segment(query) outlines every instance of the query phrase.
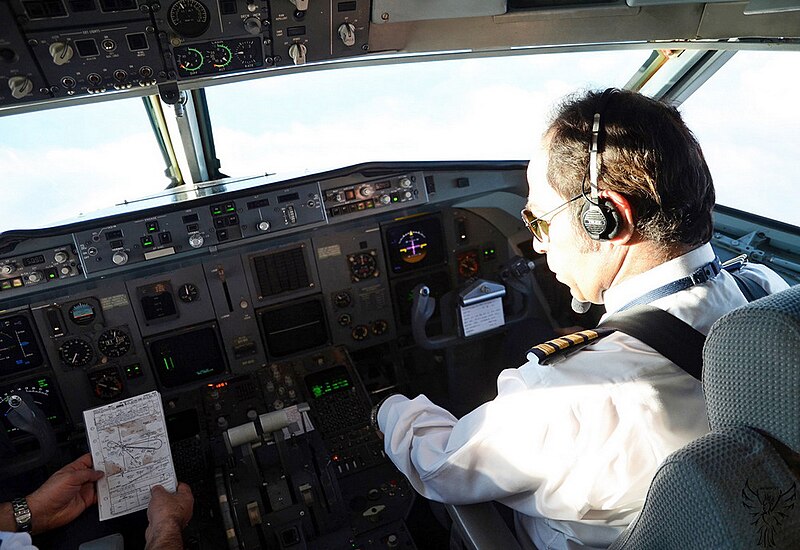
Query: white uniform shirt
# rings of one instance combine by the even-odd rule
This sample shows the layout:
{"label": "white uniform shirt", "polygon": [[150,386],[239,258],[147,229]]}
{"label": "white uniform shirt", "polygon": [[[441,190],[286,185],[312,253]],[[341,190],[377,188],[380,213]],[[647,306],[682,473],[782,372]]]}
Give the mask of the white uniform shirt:
{"label": "white uniform shirt", "polygon": [[[378,424],[385,435],[385,452],[421,495],[443,503],[462,504],[496,500],[516,510],[518,537],[529,548],[531,539],[539,550],[602,548],[609,546],[640,510],[657,467],[670,453],[709,431],[701,384],[650,347],[619,331],[553,365],[540,365],[531,353],[527,363],[516,369],[506,369],[498,376],[498,397],[459,419],[421,395],[412,400],[400,395],[389,397],[379,409]],[[746,303],[732,276],[723,271],[714,279],[652,302],[706,334],[715,320],[727,312]],[[712,247],[707,244],[611,288],[604,295],[608,316],[646,292],[687,276],[714,258]],[[745,269],[753,273],[769,293],[789,287],[779,276],[762,266],[747,265]]]}
{"label": "white uniform shirt", "polygon": [[0,531],[0,550],[37,550],[37,548],[32,545],[32,539],[28,533],[20,533],[4,532]]}

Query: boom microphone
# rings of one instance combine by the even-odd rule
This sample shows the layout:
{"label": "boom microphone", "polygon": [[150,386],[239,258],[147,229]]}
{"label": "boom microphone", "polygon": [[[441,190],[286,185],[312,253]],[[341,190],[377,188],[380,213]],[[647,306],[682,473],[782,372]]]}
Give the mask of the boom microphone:
{"label": "boom microphone", "polygon": [[580,301],[573,297],[571,301],[571,309],[576,313],[581,314],[585,313],[589,310],[591,306],[591,302],[586,302]]}

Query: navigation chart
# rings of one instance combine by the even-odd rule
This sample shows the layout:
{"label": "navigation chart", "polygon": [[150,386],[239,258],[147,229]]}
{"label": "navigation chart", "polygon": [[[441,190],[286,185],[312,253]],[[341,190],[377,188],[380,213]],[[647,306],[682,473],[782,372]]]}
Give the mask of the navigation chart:
{"label": "navigation chart", "polygon": [[124,400],[83,412],[95,469],[102,470],[107,474],[97,482],[98,504],[101,521],[117,517],[146,508],[150,500],[150,487],[160,484],[173,493],[177,484],[168,439],[163,409],[159,393],[155,391]]}

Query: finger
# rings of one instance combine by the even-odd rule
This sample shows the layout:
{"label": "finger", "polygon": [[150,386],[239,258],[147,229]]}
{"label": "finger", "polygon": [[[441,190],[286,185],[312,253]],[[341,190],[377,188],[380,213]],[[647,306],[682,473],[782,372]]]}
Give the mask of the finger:
{"label": "finger", "polygon": [[179,482],[176,490],[177,494],[181,495],[185,495],[192,496],[192,492],[191,488],[188,484],[181,482]]}
{"label": "finger", "polygon": [[104,476],[104,472],[91,469],[85,469],[81,470],[75,470],[68,473],[68,480],[70,484],[81,485],[85,483],[94,482],[98,480]]}
{"label": "finger", "polygon": [[90,453],[86,453],[75,460],[71,463],[66,466],[71,467],[78,469],[79,468],[87,468],[92,469],[93,465],[92,457]]}
{"label": "finger", "polygon": [[154,496],[158,494],[166,494],[167,492],[165,488],[163,486],[159,485],[155,485],[151,487],[151,495]]}

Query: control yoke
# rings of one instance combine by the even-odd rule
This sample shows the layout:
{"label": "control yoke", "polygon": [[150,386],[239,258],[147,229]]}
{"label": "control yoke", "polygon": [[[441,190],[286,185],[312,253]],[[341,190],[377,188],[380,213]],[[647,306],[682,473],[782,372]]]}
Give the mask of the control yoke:
{"label": "control yoke", "polygon": [[439,349],[455,345],[460,341],[505,325],[515,323],[529,316],[532,312],[533,301],[530,297],[532,290],[529,274],[532,270],[533,263],[517,256],[511,259],[500,271],[501,278],[506,285],[523,296],[525,302],[523,308],[515,308],[512,302],[508,307],[512,312],[516,309],[521,310],[508,317],[504,316],[502,297],[506,295],[506,287],[498,283],[481,279],[472,282],[458,294],[457,314],[458,318],[458,333],[438,336],[428,336],[426,326],[433,314],[436,306],[436,300],[431,294],[430,288],[423,283],[416,286],[413,290],[413,300],[411,312],[411,320],[412,332],[415,342],[424,349]]}
{"label": "control yoke", "polygon": [[[10,407],[7,418],[13,426],[24,432],[31,434],[38,443],[38,450],[23,453],[9,459],[4,459],[0,468],[0,479],[12,477],[41,466],[50,461],[54,456],[56,449],[56,436],[44,413],[35,403],[32,397],[27,392],[20,392],[9,396],[7,402]],[[10,449],[12,446],[4,429],[2,431],[0,444]]]}

